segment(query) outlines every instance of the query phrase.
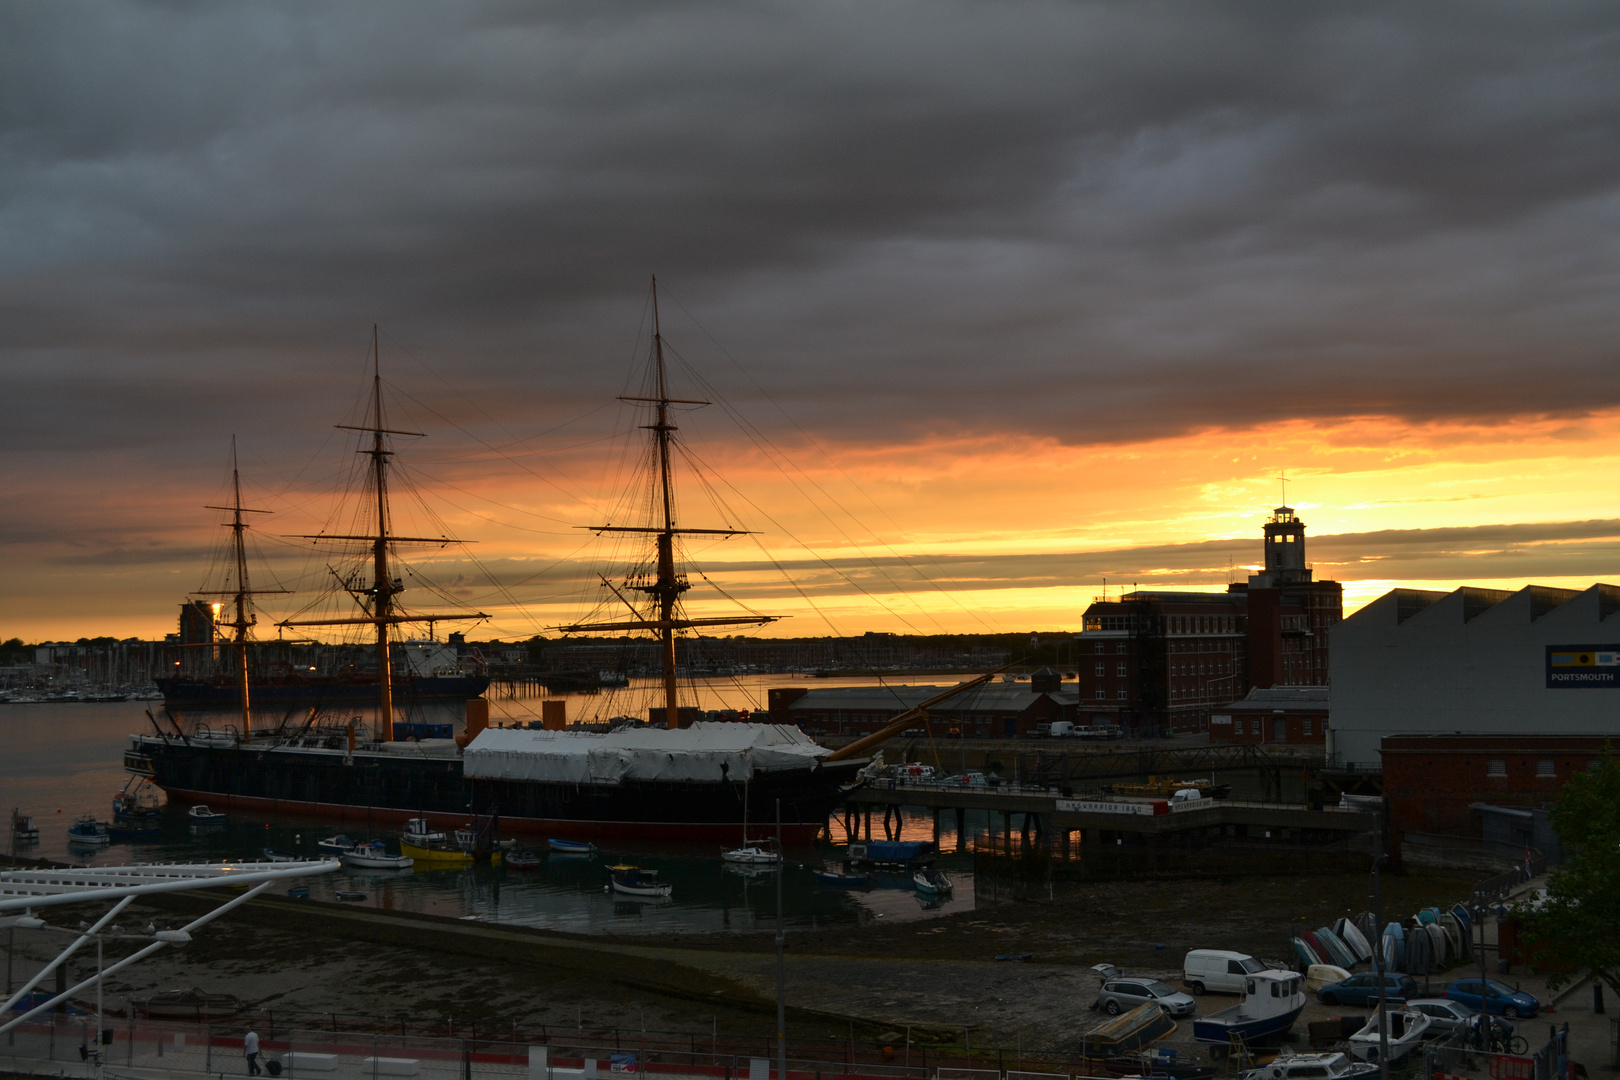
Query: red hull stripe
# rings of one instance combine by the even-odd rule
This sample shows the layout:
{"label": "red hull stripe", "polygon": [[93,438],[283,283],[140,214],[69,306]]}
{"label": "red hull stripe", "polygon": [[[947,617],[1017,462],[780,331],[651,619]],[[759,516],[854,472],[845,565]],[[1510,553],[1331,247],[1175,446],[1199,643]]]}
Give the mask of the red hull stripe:
{"label": "red hull stripe", "polygon": [[[742,823],[598,821],[503,816],[499,819],[503,831],[582,840],[641,840],[686,842],[737,843],[742,840]],[[392,808],[273,799],[166,788],[170,800],[205,804],[216,810],[222,807],[276,815],[311,817],[363,822],[376,825],[401,824],[413,817],[425,816],[431,825],[444,829],[462,828],[468,822],[468,815],[404,810]],[[783,842],[798,845],[812,844],[824,828],[824,823],[782,823]],[[750,827],[756,838],[775,835],[775,823],[760,822]]]}

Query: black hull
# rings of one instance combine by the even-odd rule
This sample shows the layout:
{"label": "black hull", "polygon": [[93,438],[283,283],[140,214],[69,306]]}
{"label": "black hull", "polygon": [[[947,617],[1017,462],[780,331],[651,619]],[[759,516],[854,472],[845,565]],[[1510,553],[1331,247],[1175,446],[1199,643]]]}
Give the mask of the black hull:
{"label": "black hull", "polygon": [[[610,786],[466,778],[459,757],[409,758],[400,755],[357,753],[349,764],[340,750],[241,747],[137,736],[125,758],[126,769],[148,776],[176,802],[202,802],[210,806],[387,824],[425,813],[435,824],[461,826],[472,812],[498,810],[503,831],[581,838],[739,842],[742,838],[745,786],[739,783],[626,782]],[[785,841],[803,843],[814,841],[856,774],[858,763],[757,774],[746,787],[751,835],[774,832],[776,801],[780,799]]]}

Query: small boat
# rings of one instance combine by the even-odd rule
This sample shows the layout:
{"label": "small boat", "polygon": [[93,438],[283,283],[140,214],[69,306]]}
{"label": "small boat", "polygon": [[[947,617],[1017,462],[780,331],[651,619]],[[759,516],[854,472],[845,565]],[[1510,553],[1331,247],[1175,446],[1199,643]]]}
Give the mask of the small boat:
{"label": "small boat", "polygon": [[138,820],[116,819],[106,827],[111,840],[130,842],[148,841],[160,839],[161,830],[157,822]]}
{"label": "small boat", "polygon": [[1247,1047],[1276,1046],[1305,1009],[1306,997],[1302,989],[1302,976],[1295,972],[1278,969],[1250,973],[1245,977],[1244,1000],[1239,1004],[1193,1020],[1193,1036],[1196,1041],[1212,1044],[1210,1051],[1211,1058],[1222,1059],[1237,1038]]}
{"label": "small boat", "polygon": [[338,855],[343,864],[353,867],[369,869],[390,869],[395,870],[408,869],[414,866],[414,858],[403,855],[396,856],[387,854],[384,843],[378,841],[367,844],[357,844]]}
{"label": "small boat", "polygon": [[269,848],[265,848],[261,850],[264,858],[271,862],[293,862],[300,861],[301,857],[296,854]]}
{"label": "small boat", "polygon": [[544,858],[536,852],[525,850],[515,850],[506,854],[505,859],[505,865],[511,868],[521,870],[535,869],[544,865]]}
{"label": "small boat", "polygon": [[555,838],[548,838],[547,843],[550,850],[556,852],[564,854],[594,854],[598,850],[594,843]]}
{"label": "small boat", "polygon": [[820,883],[837,887],[865,887],[869,882],[868,875],[818,869],[812,871],[814,878]]}
{"label": "small boat", "polygon": [[337,900],[341,902],[364,902],[367,898],[366,892],[338,890],[335,894]]}
{"label": "small boat", "polygon": [[733,849],[722,849],[722,859],[727,862],[745,864],[775,864],[780,862],[781,858],[780,854],[776,851],[756,846],[745,846]]}
{"label": "small boat", "polygon": [[1016,962],[1021,963],[1030,961],[1034,954],[1030,952],[1014,952],[998,954],[993,958],[997,961],[1006,962]]}
{"label": "small boat", "polygon": [[942,871],[929,867],[917,871],[913,876],[913,880],[916,890],[920,893],[936,895],[949,894],[953,892],[953,883]]}
{"label": "small boat", "polygon": [[[1387,1028],[1386,1036],[1389,1061],[1397,1061],[1422,1043],[1431,1023],[1429,1016],[1415,1010],[1403,1009],[1391,1009],[1383,1014]],[[1350,1053],[1362,1061],[1377,1063],[1380,1053],[1380,1015],[1374,1013],[1363,1028],[1349,1037]]]}
{"label": "small boat", "polygon": [[19,809],[14,809],[12,816],[12,834],[16,843],[23,844],[30,844],[37,843],[40,838],[40,832],[31,815],[23,815]]}
{"label": "small boat", "polygon": [[245,1004],[233,995],[207,993],[195,988],[158,992],[143,1000],[133,1002],[135,1009],[149,1018],[181,1020],[207,1020],[224,1018],[240,1012]]}
{"label": "small boat", "polygon": [[344,834],[339,834],[318,841],[316,847],[321,851],[340,855],[354,850],[361,845]]}
{"label": "small boat", "polygon": [[1080,1043],[1080,1053],[1087,1058],[1108,1058],[1134,1052],[1176,1031],[1176,1022],[1162,1006],[1152,1002],[1147,1002],[1120,1015],[1106,1020],[1083,1036]]}
{"label": "small boat", "polygon": [[309,899],[310,895],[310,891],[309,886],[305,885],[291,887],[287,891],[287,895],[293,899]]}
{"label": "small boat", "polygon": [[103,846],[111,842],[107,823],[98,821],[91,817],[77,818],[67,831],[69,843],[84,846]]}
{"label": "small boat", "polygon": [[612,891],[627,895],[649,897],[669,897],[672,893],[672,884],[656,881],[657,872],[630,865],[617,865],[609,868]]}
{"label": "small boat", "polygon": [[1378,1067],[1355,1060],[1340,1052],[1320,1052],[1280,1056],[1270,1063],[1241,1073],[1240,1080],[1304,1080],[1308,1078],[1322,1078],[1326,1080],[1367,1080],[1378,1075]]}
{"label": "small boat", "polygon": [[133,790],[127,789],[115,795],[112,801],[113,818],[115,822],[129,822],[156,821],[162,811],[156,793],[149,784],[143,783],[135,786]]}
{"label": "small boat", "polygon": [[[412,859],[416,868],[442,869],[472,865],[476,860],[472,851],[450,847],[442,841],[431,844],[422,844],[409,839],[401,839],[400,846],[402,856]],[[492,863],[498,865],[503,853],[496,851],[492,856]]]}
{"label": "small boat", "polygon": [[432,844],[445,842],[447,838],[445,833],[432,829],[424,817],[415,817],[407,821],[402,836],[414,844],[425,847]]}
{"label": "small boat", "polygon": [[227,819],[226,814],[212,811],[205,805],[198,805],[191,806],[188,812],[188,819],[195,824],[217,824],[224,823]]}

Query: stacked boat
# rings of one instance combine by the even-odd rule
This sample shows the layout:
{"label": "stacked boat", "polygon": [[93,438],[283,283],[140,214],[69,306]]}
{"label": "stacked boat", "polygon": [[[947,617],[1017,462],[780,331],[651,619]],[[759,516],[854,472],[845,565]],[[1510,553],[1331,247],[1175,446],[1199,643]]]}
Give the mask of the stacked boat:
{"label": "stacked boat", "polygon": [[1459,903],[1448,908],[1426,907],[1405,921],[1390,921],[1380,930],[1371,912],[1362,914],[1354,921],[1342,917],[1332,928],[1322,927],[1291,939],[1303,967],[1330,966],[1349,970],[1374,960],[1374,940],[1383,970],[1415,975],[1430,974],[1470,958],[1472,917],[1465,906]]}

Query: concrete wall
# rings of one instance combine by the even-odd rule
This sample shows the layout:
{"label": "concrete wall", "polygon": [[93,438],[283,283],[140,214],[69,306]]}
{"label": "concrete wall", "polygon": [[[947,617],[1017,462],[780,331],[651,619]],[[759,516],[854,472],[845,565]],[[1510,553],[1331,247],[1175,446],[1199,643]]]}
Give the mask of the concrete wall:
{"label": "concrete wall", "polygon": [[1508,595],[1467,588],[1439,596],[1397,589],[1361,609],[1331,630],[1333,752],[1341,764],[1376,764],[1384,736],[1423,733],[1620,735],[1620,688],[1549,689],[1546,685],[1546,648],[1565,645],[1620,645],[1620,588],[1599,584],[1577,594],[1531,586]]}

